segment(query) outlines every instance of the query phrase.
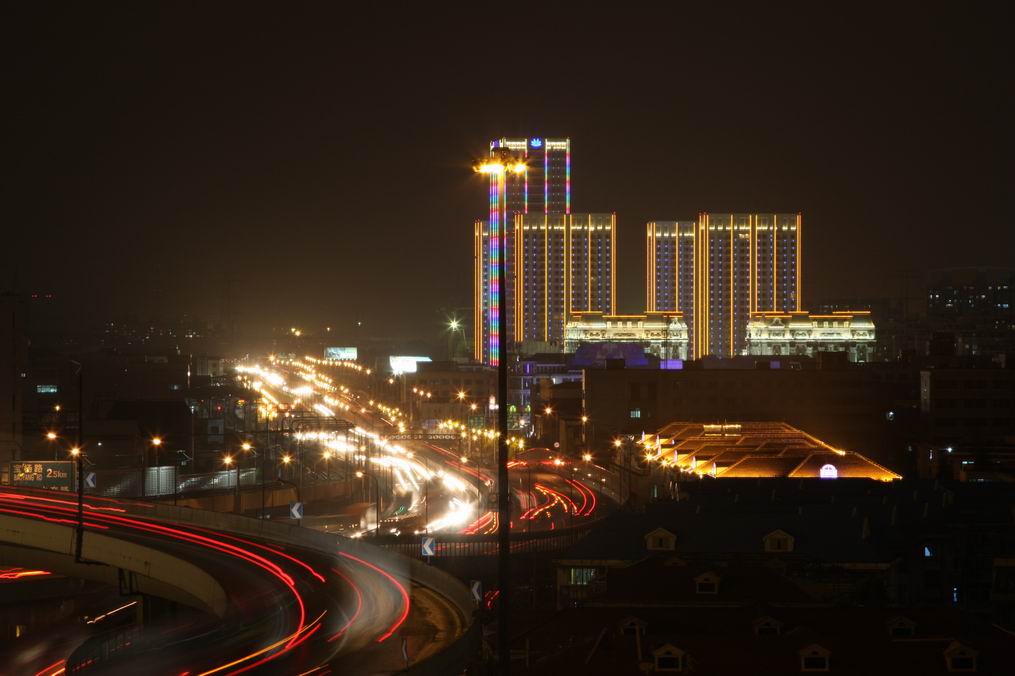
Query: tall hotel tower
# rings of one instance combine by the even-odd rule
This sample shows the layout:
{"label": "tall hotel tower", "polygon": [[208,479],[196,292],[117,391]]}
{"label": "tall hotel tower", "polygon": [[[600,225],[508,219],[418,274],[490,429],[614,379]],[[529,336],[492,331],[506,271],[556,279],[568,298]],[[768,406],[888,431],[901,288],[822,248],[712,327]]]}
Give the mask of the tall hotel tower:
{"label": "tall hotel tower", "polygon": [[498,300],[501,292],[497,281],[498,237],[506,235],[506,318],[509,344],[520,340],[563,342],[564,325],[570,310],[614,309],[615,217],[611,214],[571,214],[570,139],[504,138],[490,142],[490,160],[508,168],[503,174],[490,174],[488,219],[474,223],[474,340],[476,360],[494,366],[500,361]]}
{"label": "tall hotel tower", "polygon": [[615,314],[615,214],[564,213],[517,215],[515,221],[514,239],[520,254],[514,261],[515,295],[515,319],[513,333],[517,340],[547,342],[563,345],[565,325],[571,312],[598,311]]}
{"label": "tall hotel tower", "polygon": [[730,357],[745,353],[748,321],[753,312],[799,312],[801,304],[801,247],[802,223],[800,214],[737,214],[701,213],[698,222],[652,222],[647,225],[647,309],[656,311],[677,310],[683,312],[689,327],[689,355],[692,359],[707,356]]}
{"label": "tall hotel tower", "polygon": [[646,296],[647,302],[646,308],[650,312],[681,312],[688,328],[689,357],[693,353],[694,337],[695,263],[697,222],[691,221],[655,221],[647,224],[646,260],[647,282]]}

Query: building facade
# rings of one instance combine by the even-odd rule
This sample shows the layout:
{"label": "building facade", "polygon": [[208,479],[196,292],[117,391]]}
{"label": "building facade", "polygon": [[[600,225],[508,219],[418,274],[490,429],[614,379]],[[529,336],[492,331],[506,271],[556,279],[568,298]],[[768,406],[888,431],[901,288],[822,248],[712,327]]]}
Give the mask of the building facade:
{"label": "building facade", "polygon": [[933,271],[927,293],[927,318],[931,331],[950,334],[954,343],[953,353],[959,356],[1015,357],[1015,271],[1011,268],[960,268]]}
{"label": "building facade", "polygon": [[800,214],[763,214],[703,213],[699,216],[697,240],[693,357],[698,358],[707,356],[733,357],[746,351],[747,327],[751,314],[759,311],[786,312],[800,311],[801,295],[801,242],[802,223]]}
{"label": "building facade", "polygon": [[[571,312],[597,311],[612,315],[616,309],[615,284],[616,216],[611,213],[555,213],[516,214],[509,238],[506,278],[508,290],[508,344],[527,342],[563,346],[565,325]],[[474,228],[475,359],[490,365],[496,364],[495,351],[491,346],[496,342],[495,284],[496,268],[491,262],[492,251],[489,221],[478,221]]]}
{"label": "building facade", "polygon": [[[499,170],[484,172],[489,175],[489,218],[475,224],[476,250],[475,254],[476,266],[484,266],[475,272],[475,327],[474,342],[476,359],[493,366],[499,363],[501,348],[499,344],[499,326],[502,319],[506,322],[509,343],[513,341],[517,308],[514,279],[515,216],[530,214],[570,214],[570,139],[528,138],[503,138],[490,141],[488,170],[496,165]],[[502,290],[496,272],[500,260],[500,239],[505,236],[507,284]],[[505,295],[506,317],[500,318],[499,303],[501,292]]]}
{"label": "building facade", "polygon": [[600,312],[580,312],[574,314],[568,323],[565,332],[565,352],[574,352],[582,343],[637,343],[646,351],[662,359],[687,359],[688,329],[680,314],[676,312],[650,312],[643,315],[611,315]]}
{"label": "building facade", "polygon": [[646,308],[648,312],[680,312],[687,326],[689,343],[693,344],[696,240],[697,224],[693,221],[654,221],[647,224],[646,234],[647,270]]}
{"label": "building facade", "polygon": [[819,352],[845,352],[850,362],[869,362],[874,355],[875,341],[875,328],[869,311],[840,311],[829,314],[812,314],[805,312],[776,313],[762,312],[752,314],[747,329],[747,354],[758,356],[778,356],[782,355],[813,356]]}
{"label": "building facade", "polygon": [[754,312],[799,312],[801,297],[801,218],[798,214],[701,213],[697,221],[654,221],[647,224],[646,261],[647,276],[646,297],[648,311],[680,311],[688,325],[690,358],[737,356],[746,352],[748,324]]}

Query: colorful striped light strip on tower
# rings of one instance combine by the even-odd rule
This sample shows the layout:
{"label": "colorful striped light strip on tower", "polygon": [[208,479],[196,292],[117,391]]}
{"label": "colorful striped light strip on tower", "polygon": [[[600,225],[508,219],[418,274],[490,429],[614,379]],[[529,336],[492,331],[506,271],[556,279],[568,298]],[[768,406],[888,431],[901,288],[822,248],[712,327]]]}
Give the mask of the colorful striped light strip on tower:
{"label": "colorful striped light strip on tower", "polygon": [[489,300],[488,305],[489,327],[488,343],[489,347],[489,365],[499,365],[499,324],[500,320],[499,311],[500,282],[498,272],[500,261],[500,240],[501,232],[499,220],[499,205],[501,197],[499,193],[499,174],[490,174],[490,201],[489,240],[489,269],[488,276]]}
{"label": "colorful striped light strip on tower", "polygon": [[544,158],[543,179],[544,187],[544,214],[549,213],[549,158],[548,147],[543,150]]}
{"label": "colorful striped light strip on tower", "polygon": [[567,140],[566,155],[566,171],[565,175],[566,179],[565,209],[565,213],[571,214],[571,160],[570,139]]}
{"label": "colorful striped light strip on tower", "polygon": [[[524,212],[522,213],[528,213],[529,209],[528,202],[528,174],[526,171],[524,178],[523,198]],[[528,143],[526,143],[526,147],[524,153],[524,160],[527,165],[528,161]]]}

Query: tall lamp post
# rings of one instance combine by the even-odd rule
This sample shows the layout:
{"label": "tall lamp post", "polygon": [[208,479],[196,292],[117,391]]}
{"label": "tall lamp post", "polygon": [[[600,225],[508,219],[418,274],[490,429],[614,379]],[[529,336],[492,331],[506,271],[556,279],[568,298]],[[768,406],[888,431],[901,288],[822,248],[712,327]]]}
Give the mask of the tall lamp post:
{"label": "tall lamp post", "polygon": [[[236,474],[236,481],[234,495],[234,510],[236,513],[240,513],[240,502],[239,479],[239,467],[237,463]],[[228,473],[234,461],[231,455],[226,454],[223,458],[223,463],[226,468],[227,474],[227,481],[228,479]]]}
{"label": "tall lamp post", "polygon": [[510,576],[510,495],[507,463],[509,459],[507,419],[507,393],[508,389],[507,350],[508,345],[506,292],[507,288],[506,261],[507,249],[506,245],[508,221],[506,186],[508,173],[523,175],[526,170],[525,164],[516,160],[504,149],[500,155],[477,167],[477,172],[490,176],[491,216],[490,221],[492,252],[497,254],[490,259],[496,263],[498,336],[497,343],[498,383],[498,429],[500,433],[497,438],[498,522],[498,583],[500,594],[498,605],[498,644],[497,649],[499,669],[503,674],[510,674],[509,615],[511,583]]}
{"label": "tall lamp post", "polygon": [[84,527],[83,514],[84,488],[84,453],[82,448],[78,444],[70,449],[70,454],[76,462],[75,468],[78,498],[77,511],[77,536],[75,544],[75,562],[82,562],[83,536]]}
{"label": "tall lamp post", "polygon": [[380,494],[379,481],[375,474],[357,471],[355,476],[358,478],[370,477],[374,481],[375,491],[375,537],[380,537]]}
{"label": "tall lamp post", "polygon": [[156,486],[156,502],[160,502],[161,490],[161,469],[159,459],[159,451],[163,442],[162,438],[158,436],[153,436],[150,441],[155,453]]}
{"label": "tall lamp post", "polygon": [[[614,446],[620,455],[618,491],[618,498],[620,502],[620,506],[622,509],[625,503],[625,499],[623,490],[624,486],[624,476],[626,468],[625,460],[626,456],[623,451],[623,442],[620,438],[616,438],[612,441]],[[630,490],[629,485],[627,490]]]}

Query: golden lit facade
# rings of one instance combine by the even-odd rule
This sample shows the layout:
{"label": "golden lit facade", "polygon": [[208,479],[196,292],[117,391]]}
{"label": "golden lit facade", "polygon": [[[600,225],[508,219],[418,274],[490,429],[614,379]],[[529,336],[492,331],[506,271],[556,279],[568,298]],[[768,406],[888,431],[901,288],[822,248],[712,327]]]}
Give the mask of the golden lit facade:
{"label": "golden lit facade", "polygon": [[[571,158],[570,139],[535,138],[501,138],[490,142],[490,160],[512,170],[489,173],[489,219],[475,223],[474,236],[476,243],[474,281],[474,331],[475,359],[491,365],[499,363],[501,348],[499,344],[499,325],[502,320],[506,322],[509,344],[513,343],[518,320],[515,281],[515,217],[519,215],[560,213],[568,215],[571,209]],[[500,257],[499,243],[502,236],[506,238],[506,288],[501,289],[496,272]],[[505,295],[506,317],[499,317],[500,293]]]}
{"label": "golden lit facade", "polygon": [[692,356],[698,358],[706,356],[729,357],[745,354],[747,348],[748,323],[753,312],[799,312],[801,299],[801,245],[802,223],[800,214],[758,214],[702,213],[699,218],[695,242],[693,331]]}
{"label": "golden lit facade", "polygon": [[516,215],[514,238],[518,255],[514,259],[514,335],[518,340],[563,344],[565,326],[570,313],[590,310],[613,313],[615,309],[615,262],[616,220],[614,214],[550,214]]}
{"label": "golden lit facade", "polygon": [[850,362],[868,362],[874,354],[875,340],[875,327],[869,311],[837,311],[830,314],[811,314],[807,312],[776,313],[762,312],[752,314],[748,327],[748,354],[759,356],[814,356],[819,352],[844,352]]}
{"label": "golden lit facade", "polygon": [[836,448],[803,431],[783,422],[753,422],[708,424],[689,422],[673,422],[654,434],[645,435],[641,441],[646,461],[677,469],[682,472],[718,478],[766,478],[775,477],[821,479],[860,478],[887,481],[901,479],[900,475],[853,451]]}
{"label": "golden lit facade", "polygon": [[693,221],[654,221],[647,224],[646,233],[646,270],[647,274],[646,307],[649,312],[680,312],[687,326],[689,343],[693,345],[695,268],[697,223]]}
{"label": "golden lit facade", "polygon": [[663,360],[687,359],[688,328],[678,312],[649,312],[643,315],[613,315],[594,311],[573,313],[565,328],[565,351],[571,353],[576,351],[581,344],[596,343],[636,343],[649,353]]}

